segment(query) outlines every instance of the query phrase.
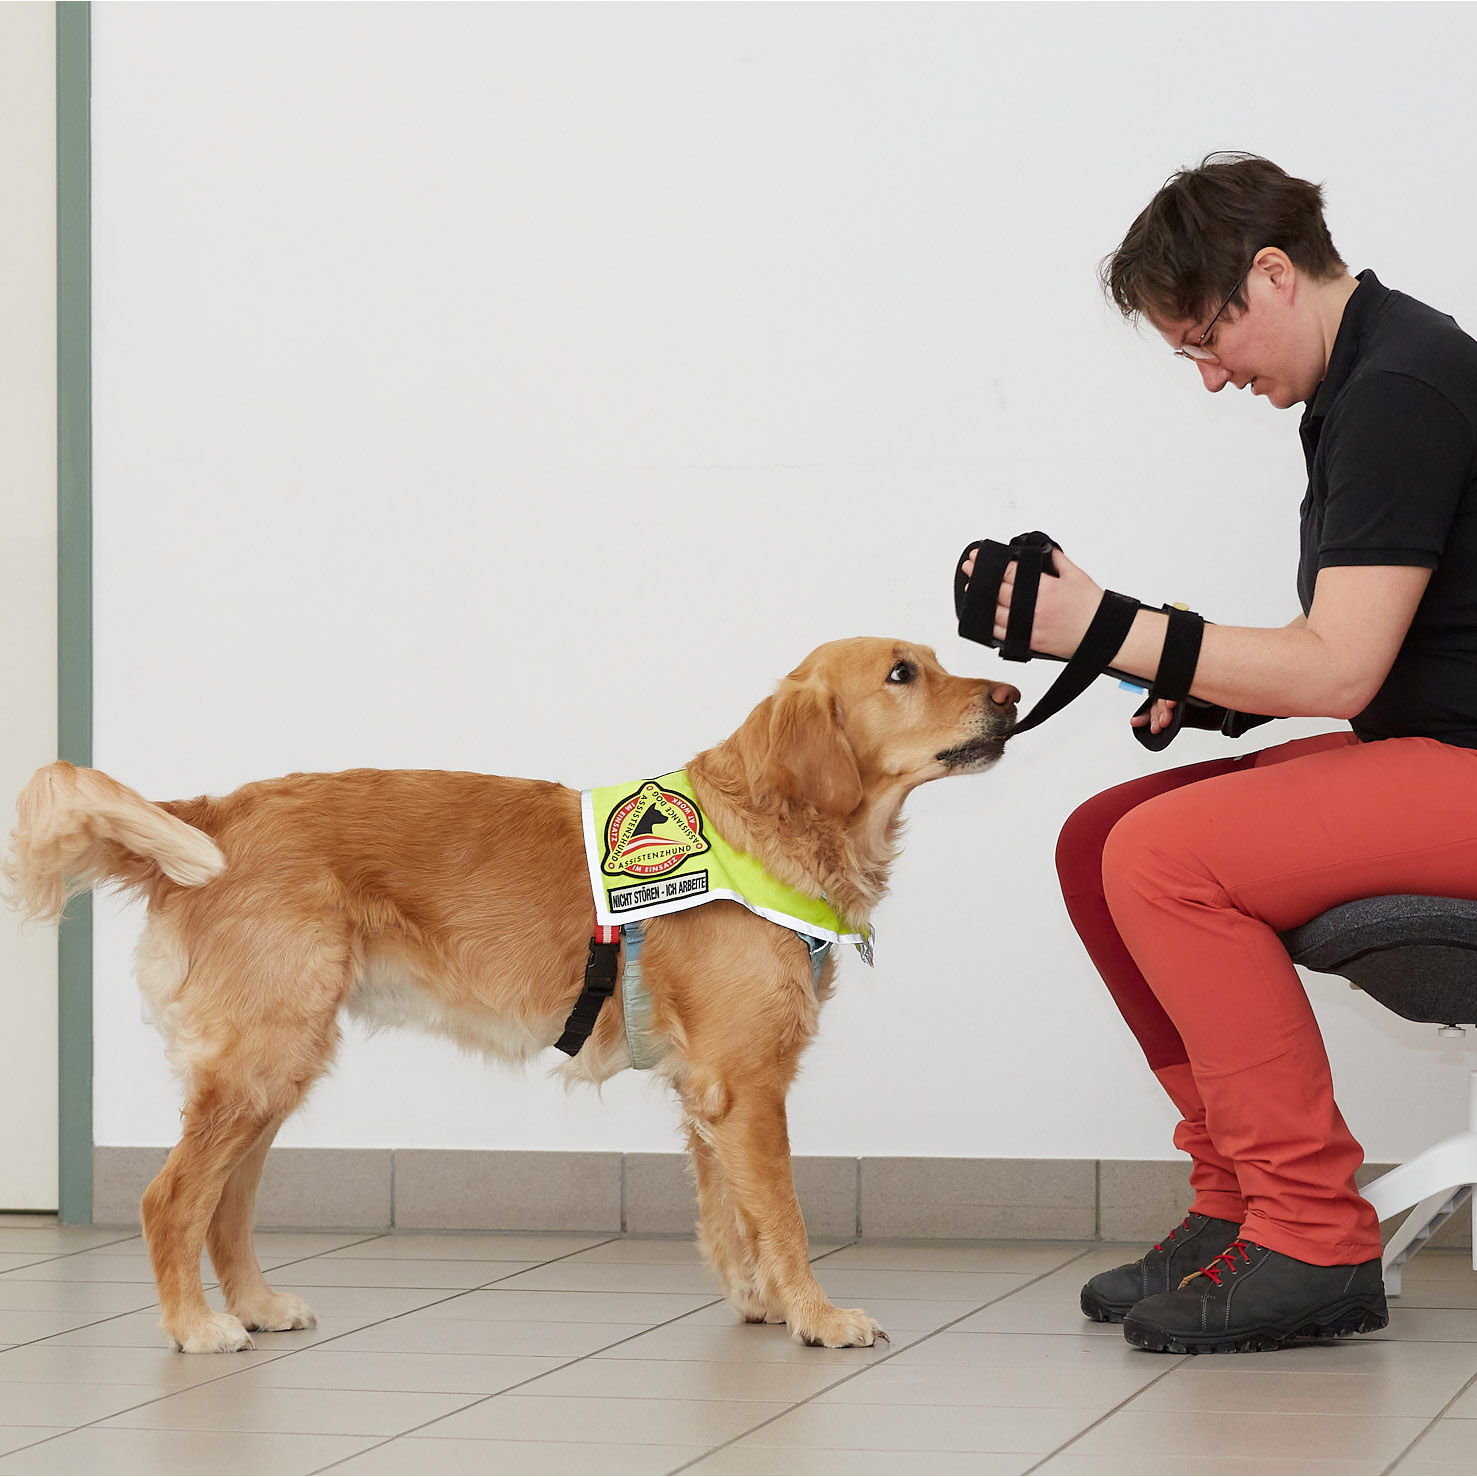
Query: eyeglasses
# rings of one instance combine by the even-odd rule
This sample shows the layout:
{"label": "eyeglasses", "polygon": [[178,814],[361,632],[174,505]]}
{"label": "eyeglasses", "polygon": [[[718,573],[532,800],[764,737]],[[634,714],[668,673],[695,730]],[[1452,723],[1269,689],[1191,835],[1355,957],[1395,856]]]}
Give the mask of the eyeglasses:
{"label": "eyeglasses", "polygon": [[1186,345],[1174,350],[1175,356],[1205,363],[1218,363],[1218,356],[1214,351],[1204,347],[1204,343],[1219,318],[1239,292],[1255,263],[1254,259],[1237,283],[1233,290],[1220,305],[1202,333],[1193,345]]}

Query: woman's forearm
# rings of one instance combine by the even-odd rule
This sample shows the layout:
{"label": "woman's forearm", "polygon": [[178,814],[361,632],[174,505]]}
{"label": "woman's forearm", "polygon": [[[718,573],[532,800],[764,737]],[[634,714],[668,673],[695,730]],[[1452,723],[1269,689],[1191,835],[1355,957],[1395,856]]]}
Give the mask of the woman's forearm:
{"label": "woman's forearm", "polygon": [[[1363,710],[1373,696],[1368,672],[1348,672],[1321,637],[1301,618],[1284,628],[1252,628],[1206,624],[1191,695],[1234,710],[1279,716],[1308,716],[1348,718]],[[1150,681],[1157,669],[1168,620],[1161,612],[1141,610],[1112,665]]]}

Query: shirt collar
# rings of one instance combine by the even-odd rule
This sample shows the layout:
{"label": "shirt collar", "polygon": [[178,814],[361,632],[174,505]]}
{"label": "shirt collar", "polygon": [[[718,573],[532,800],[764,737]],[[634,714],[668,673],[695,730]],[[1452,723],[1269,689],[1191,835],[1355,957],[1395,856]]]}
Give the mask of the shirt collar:
{"label": "shirt collar", "polygon": [[1363,337],[1390,296],[1390,290],[1382,285],[1371,268],[1357,274],[1358,286],[1346,303],[1324,378],[1308,405],[1304,415],[1304,422],[1325,417],[1348,379],[1359,357]]}

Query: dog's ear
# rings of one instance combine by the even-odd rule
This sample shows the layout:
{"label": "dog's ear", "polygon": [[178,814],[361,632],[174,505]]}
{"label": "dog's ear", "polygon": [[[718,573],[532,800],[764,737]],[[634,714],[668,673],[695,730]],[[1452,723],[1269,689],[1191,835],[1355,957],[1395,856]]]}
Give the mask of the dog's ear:
{"label": "dog's ear", "polygon": [[774,794],[839,818],[851,814],[862,800],[863,790],[857,759],[841,727],[837,700],[831,693],[787,682],[770,701],[768,742],[764,773],[764,787]]}

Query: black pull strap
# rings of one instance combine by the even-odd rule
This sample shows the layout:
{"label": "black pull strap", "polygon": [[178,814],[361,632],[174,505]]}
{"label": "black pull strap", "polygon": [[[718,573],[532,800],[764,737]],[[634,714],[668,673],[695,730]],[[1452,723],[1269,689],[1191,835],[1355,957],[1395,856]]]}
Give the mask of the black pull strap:
{"label": "black pull strap", "polygon": [[571,1057],[577,1055],[593,1031],[603,1004],[614,993],[618,970],[619,941],[604,943],[592,938],[581,992],[565,1024],[565,1030],[554,1046]]}
{"label": "black pull strap", "polygon": [[1011,728],[1012,736],[1041,724],[1076,698],[1100,675],[1105,671],[1128,635],[1140,606],[1134,598],[1106,590],[1098,608],[1077,649],[1055,681],[1033,708],[1030,714]]}

